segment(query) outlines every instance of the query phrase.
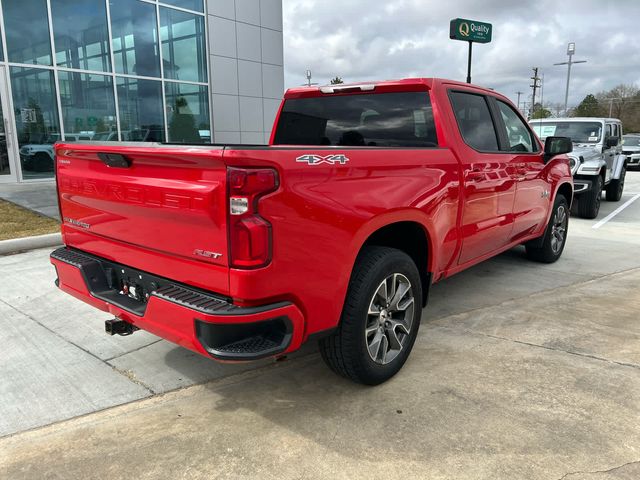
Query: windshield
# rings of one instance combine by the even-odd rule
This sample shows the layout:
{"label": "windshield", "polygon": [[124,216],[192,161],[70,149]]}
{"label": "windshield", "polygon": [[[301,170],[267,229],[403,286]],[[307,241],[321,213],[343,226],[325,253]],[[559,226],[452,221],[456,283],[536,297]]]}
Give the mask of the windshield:
{"label": "windshield", "polygon": [[640,146],[640,136],[623,136],[622,144],[628,146],[633,146],[635,147]]}
{"label": "windshield", "polygon": [[600,141],[602,133],[602,124],[598,122],[554,122],[550,121],[531,124],[533,128],[543,142],[546,137],[553,136],[560,136],[569,137],[575,143],[596,143]]}

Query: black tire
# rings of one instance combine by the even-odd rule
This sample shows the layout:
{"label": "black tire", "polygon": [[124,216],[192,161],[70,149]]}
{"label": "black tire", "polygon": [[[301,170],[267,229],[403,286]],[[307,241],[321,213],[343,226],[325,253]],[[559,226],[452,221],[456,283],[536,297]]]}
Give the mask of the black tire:
{"label": "black tire", "polygon": [[578,207],[578,212],[580,217],[588,219],[593,219],[597,217],[600,209],[602,189],[602,178],[599,174],[593,182],[591,190],[581,194]]}
{"label": "black tire", "polygon": [[553,208],[550,219],[545,232],[541,246],[537,246],[533,243],[529,243],[525,245],[527,255],[529,259],[539,262],[546,263],[553,263],[559,259],[565,247],[568,230],[569,213],[569,208],[568,203],[564,196],[559,194],[555,199]]}
{"label": "black tire", "polygon": [[33,167],[33,171],[38,172],[52,172],[54,169],[53,160],[48,154],[39,152],[41,153],[37,153],[34,157]]}
{"label": "black tire", "polygon": [[622,197],[623,192],[624,188],[624,184],[626,175],[626,167],[623,166],[619,179],[611,180],[609,184],[606,189],[606,200],[615,202],[619,201]]}
{"label": "black tire", "polygon": [[[422,308],[422,290],[420,276],[414,261],[402,251],[386,247],[371,246],[364,248],[357,258],[351,278],[338,330],[330,336],[320,340],[320,351],[323,359],[334,372],[355,382],[370,385],[377,385],[391,378],[401,369],[410,353],[418,332]],[[408,294],[414,298],[410,313],[408,305],[394,313],[410,317],[411,323],[407,333],[386,327],[392,322],[383,322],[383,317],[394,322],[392,310],[387,302],[390,316],[386,317],[387,313],[386,309],[374,314],[369,313],[374,303],[383,297],[378,295],[384,282],[386,292],[389,279],[393,282],[407,280],[409,291],[395,302],[400,308],[401,301],[409,302]],[[393,342],[388,335],[392,332],[394,340],[401,338],[400,348],[394,351],[395,356],[386,364],[382,363],[386,358],[388,352],[383,352],[382,358],[375,360],[370,352],[375,339],[387,335],[386,345],[381,339],[377,342],[385,349],[390,348]],[[400,291],[400,287],[391,290]],[[380,345],[375,356],[380,352]]]}

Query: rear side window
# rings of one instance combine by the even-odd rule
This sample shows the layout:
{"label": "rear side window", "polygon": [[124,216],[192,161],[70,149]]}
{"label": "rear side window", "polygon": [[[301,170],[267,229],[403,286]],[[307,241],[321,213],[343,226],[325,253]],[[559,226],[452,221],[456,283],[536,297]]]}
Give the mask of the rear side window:
{"label": "rear side window", "polygon": [[486,98],[481,95],[459,92],[450,92],[451,101],[454,112],[461,134],[468,145],[473,148],[480,151],[499,151],[498,143],[495,129]]}
{"label": "rear side window", "polygon": [[294,99],[285,100],[276,131],[274,143],[280,145],[316,145],[399,147],[437,147],[437,140],[430,99],[427,92],[404,92],[398,93],[363,94]]}

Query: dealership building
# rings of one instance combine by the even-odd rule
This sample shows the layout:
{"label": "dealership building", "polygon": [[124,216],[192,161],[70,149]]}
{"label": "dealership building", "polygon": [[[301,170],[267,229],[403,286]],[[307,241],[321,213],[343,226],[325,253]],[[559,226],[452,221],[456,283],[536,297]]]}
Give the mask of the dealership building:
{"label": "dealership building", "polygon": [[0,182],[42,181],[53,177],[53,144],[57,141],[162,141],[188,143],[240,143],[259,144],[267,142],[283,90],[282,0],[0,0]]}

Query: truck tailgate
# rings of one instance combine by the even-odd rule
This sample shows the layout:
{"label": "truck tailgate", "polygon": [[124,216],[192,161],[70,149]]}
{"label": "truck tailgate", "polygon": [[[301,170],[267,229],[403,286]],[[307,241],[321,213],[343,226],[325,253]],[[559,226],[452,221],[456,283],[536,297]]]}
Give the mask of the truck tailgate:
{"label": "truck tailgate", "polygon": [[56,145],[56,170],[63,227],[63,237],[67,246],[74,247],[105,258],[113,258],[117,251],[118,261],[136,268],[222,294],[228,293],[228,271],[226,201],[226,167],[222,160],[224,148],[214,146],[182,146],[147,144],[73,144]]}

